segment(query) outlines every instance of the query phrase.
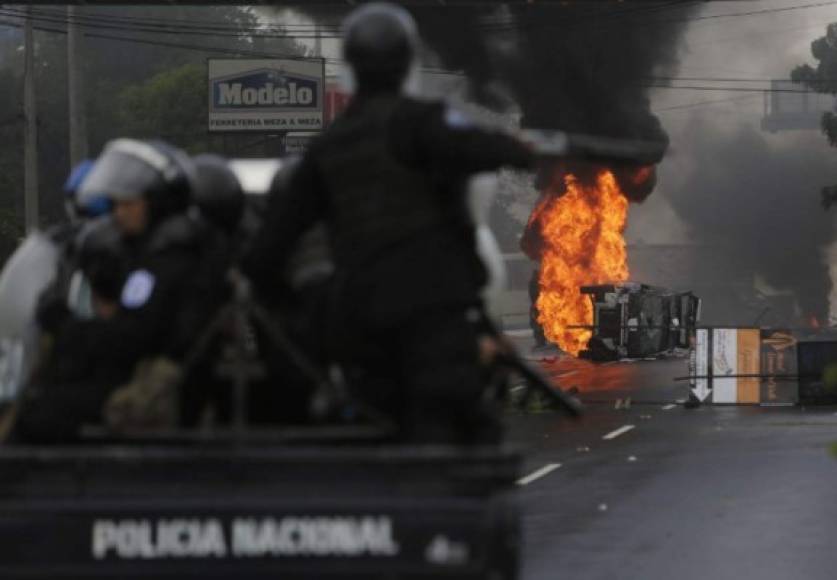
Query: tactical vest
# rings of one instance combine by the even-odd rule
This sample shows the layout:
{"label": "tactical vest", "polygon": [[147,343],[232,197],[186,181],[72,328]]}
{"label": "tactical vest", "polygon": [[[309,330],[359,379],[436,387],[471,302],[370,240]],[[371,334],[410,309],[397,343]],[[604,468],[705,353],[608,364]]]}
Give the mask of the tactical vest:
{"label": "tactical vest", "polygon": [[412,137],[392,122],[394,112],[402,101],[396,97],[381,97],[356,104],[340,118],[318,144],[315,154],[325,188],[329,192],[327,214],[332,245],[336,261],[341,266],[360,266],[386,254],[387,250],[441,227],[469,227],[464,211],[463,196],[442,191],[436,177],[422,165],[422,160],[397,158],[400,142]]}

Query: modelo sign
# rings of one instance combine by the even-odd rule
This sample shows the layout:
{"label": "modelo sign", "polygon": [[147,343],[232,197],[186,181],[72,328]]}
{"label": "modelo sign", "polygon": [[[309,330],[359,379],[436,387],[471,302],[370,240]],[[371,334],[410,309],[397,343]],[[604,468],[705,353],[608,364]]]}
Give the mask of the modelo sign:
{"label": "modelo sign", "polygon": [[208,63],[209,93],[209,131],[214,132],[261,132],[318,131],[323,128],[324,80],[324,61],[320,59],[211,59]]}

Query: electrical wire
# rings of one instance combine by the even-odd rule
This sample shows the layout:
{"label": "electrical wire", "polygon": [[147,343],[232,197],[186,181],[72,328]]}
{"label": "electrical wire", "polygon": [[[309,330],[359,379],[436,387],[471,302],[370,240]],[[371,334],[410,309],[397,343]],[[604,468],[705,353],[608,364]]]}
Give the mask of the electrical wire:
{"label": "electrical wire", "polygon": [[747,95],[729,98],[695,102],[686,104],[678,105],[655,109],[651,112],[655,114],[690,109],[699,108],[707,106],[711,106],[719,104],[751,100],[760,96],[761,95]]}

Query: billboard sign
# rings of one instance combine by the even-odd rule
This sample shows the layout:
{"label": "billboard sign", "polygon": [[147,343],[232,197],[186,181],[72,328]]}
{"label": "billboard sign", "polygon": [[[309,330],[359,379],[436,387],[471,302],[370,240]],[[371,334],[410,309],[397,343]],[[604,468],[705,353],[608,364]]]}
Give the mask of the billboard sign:
{"label": "billboard sign", "polygon": [[208,64],[208,127],[210,132],[230,132],[234,133],[257,132],[320,131],[323,127],[325,82],[324,59],[209,59]]}
{"label": "billboard sign", "polygon": [[798,399],[797,370],[796,364],[797,340],[790,331],[749,328],[703,328],[696,330],[694,343],[690,357],[690,386],[695,396],[702,401],[707,399],[716,404],[746,404],[783,405],[795,403]]}

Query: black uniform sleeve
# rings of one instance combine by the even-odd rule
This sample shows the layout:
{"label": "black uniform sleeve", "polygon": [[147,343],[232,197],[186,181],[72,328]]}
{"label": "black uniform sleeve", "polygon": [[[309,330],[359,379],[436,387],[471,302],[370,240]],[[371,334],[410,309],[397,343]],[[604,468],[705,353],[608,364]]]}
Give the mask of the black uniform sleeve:
{"label": "black uniform sleeve", "polygon": [[530,168],[535,164],[535,158],[533,152],[527,145],[511,136],[501,132],[478,128],[456,118],[456,114],[449,111],[440,103],[432,104],[415,104],[401,115],[410,118],[413,138],[414,154],[419,157],[424,157],[433,168],[439,171],[466,175],[499,169],[503,167]]}
{"label": "black uniform sleeve", "polygon": [[131,276],[141,275],[152,281],[150,288],[146,283],[147,294],[141,294],[134,303],[126,304],[124,289],[119,309],[113,318],[105,320],[100,319],[82,320],[73,318],[63,325],[56,336],[56,350],[76,354],[87,362],[103,360],[113,364],[131,364],[143,356],[153,353],[168,353],[170,335],[177,330],[176,320],[184,298],[183,293],[193,272],[189,257],[178,252],[159,257],[151,262],[147,268],[129,275],[126,285],[131,285]]}
{"label": "black uniform sleeve", "polygon": [[293,174],[288,182],[276,180],[271,189],[263,222],[252,243],[241,261],[243,271],[262,293],[268,294],[282,289],[285,285],[283,278],[287,261],[303,233],[310,229],[323,215],[324,197],[316,160],[316,152],[312,149],[293,170]]}

